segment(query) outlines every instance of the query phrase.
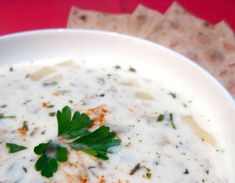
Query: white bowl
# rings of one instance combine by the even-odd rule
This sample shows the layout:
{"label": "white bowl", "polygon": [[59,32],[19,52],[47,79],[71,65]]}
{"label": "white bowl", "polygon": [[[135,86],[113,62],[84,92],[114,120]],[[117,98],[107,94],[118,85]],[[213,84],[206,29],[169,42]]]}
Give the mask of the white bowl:
{"label": "white bowl", "polygon": [[0,66],[7,65],[12,65],[16,63],[27,62],[35,60],[51,60],[61,58],[80,58],[92,61],[94,64],[119,65],[133,66],[137,69],[139,74],[156,81],[168,88],[183,93],[186,98],[193,99],[193,109],[208,115],[212,119],[213,123],[211,127],[220,142],[225,150],[227,165],[227,171],[230,177],[231,182],[235,182],[235,132],[235,103],[233,99],[220,83],[213,78],[209,73],[185,57],[169,49],[154,43],[140,39],[120,34],[97,31],[85,30],[70,30],[59,29],[55,30],[45,30],[21,33],[0,37]]}

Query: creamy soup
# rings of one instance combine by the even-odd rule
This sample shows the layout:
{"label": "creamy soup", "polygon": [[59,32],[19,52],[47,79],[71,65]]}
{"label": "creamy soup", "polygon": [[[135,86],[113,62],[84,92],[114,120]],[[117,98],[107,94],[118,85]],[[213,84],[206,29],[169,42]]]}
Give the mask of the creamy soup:
{"label": "creamy soup", "polygon": [[[224,152],[211,132],[201,127],[198,122],[209,122],[204,113],[197,114],[190,108],[194,100],[185,98],[183,93],[164,88],[159,84],[138,75],[138,70],[132,67],[122,67],[117,65],[112,67],[92,67],[85,62],[68,60],[54,65],[43,65],[36,62],[34,63],[2,68],[0,74],[0,182],[9,183],[36,183],[47,182],[68,183],[72,182],[109,183],[190,183],[217,183],[227,182],[223,160]],[[121,139],[121,144],[109,149],[108,160],[102,160],[81,151],[69,149],[68,160],[59,164],[58,169],[51,178],[43,177],[35,168],[35,163],[38,157],[33,150],[37,145],[57,138],[57,130],[56,111],[61,109],[65,106],[69,106],[74,112],[79,111],[85,113],[93,120],[94,128],[105,125],[116,133],[116,138]],[[14,143],[28,148],[15,153],[9,153],[5,143]]]}

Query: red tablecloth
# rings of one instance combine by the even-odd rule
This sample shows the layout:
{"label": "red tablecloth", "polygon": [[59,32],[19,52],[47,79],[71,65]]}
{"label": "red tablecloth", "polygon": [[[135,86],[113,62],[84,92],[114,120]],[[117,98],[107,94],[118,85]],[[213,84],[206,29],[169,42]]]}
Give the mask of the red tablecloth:
{"label": "red tablecloth", "polygon": [[[119,13],[126,12],[132,12],[139,3],[143,4],[149,7],[157,10],[161,12],[164,12],[173,0],[0,0],[0,35],[22,31],[27,30],[37,29],[54,28],[65,28],[70,8],[73,5],[86,9],[97,10],[105,12]],[[221,20],[225,19],[231,26],[235,31],[235,0],[178,0],[179,3],[187,9],[199,17],[204,19],[212,23],[216,23]]]}

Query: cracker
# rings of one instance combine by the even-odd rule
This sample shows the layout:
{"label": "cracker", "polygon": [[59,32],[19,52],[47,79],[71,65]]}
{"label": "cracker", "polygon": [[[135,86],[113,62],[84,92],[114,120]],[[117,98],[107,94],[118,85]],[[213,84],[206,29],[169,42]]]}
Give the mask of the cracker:
{"label": "cracker", "polygon": [[163,15],[162,14],[158,12],[148,8],[142,5],[139,5],[133,13],[132,15],[137,19],[139,25],[139,29],[136,35],[137,36],[144,38],[152,31],[154,27],[162,21],[163,17]]}

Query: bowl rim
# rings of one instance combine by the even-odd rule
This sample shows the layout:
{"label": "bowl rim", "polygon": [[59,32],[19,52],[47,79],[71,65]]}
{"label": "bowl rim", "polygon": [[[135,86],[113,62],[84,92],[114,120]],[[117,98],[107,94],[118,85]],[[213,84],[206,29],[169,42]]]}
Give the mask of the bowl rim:
{"label": "bowl rim", "polygon": [[118,38],[118,37],[124,39],[131,41],[136,41],[141,43],[144,44],[156,47],[178,57],[179,57],[181,62],[185,62],[186,64],[190,64],[193,68],[197,70],[206,77],[214,84],[218,86],[217,87],[229,101],[233,104],[235,109],[235,100],[228,90],[225,87],[222,83],[218,80],[208,71],[200,65],[195,62],[191,59],[180,53],[172,49],[155,42],[138,37],[126,34],[114,32],[110,32],[101,30],[91,29],[76,29],[72,28],[68,29],[64,28],[54,28],[50,29],[43,29],[24,31],[8,34],[1,36],[0,37],[0,42],[9,39],[13,39],[22,37],[27,36],[29,36],[52,33],[68,33],[66,34],[75,33],[79,33],[77,32],[86,33],[97,34],[111,36]]}

